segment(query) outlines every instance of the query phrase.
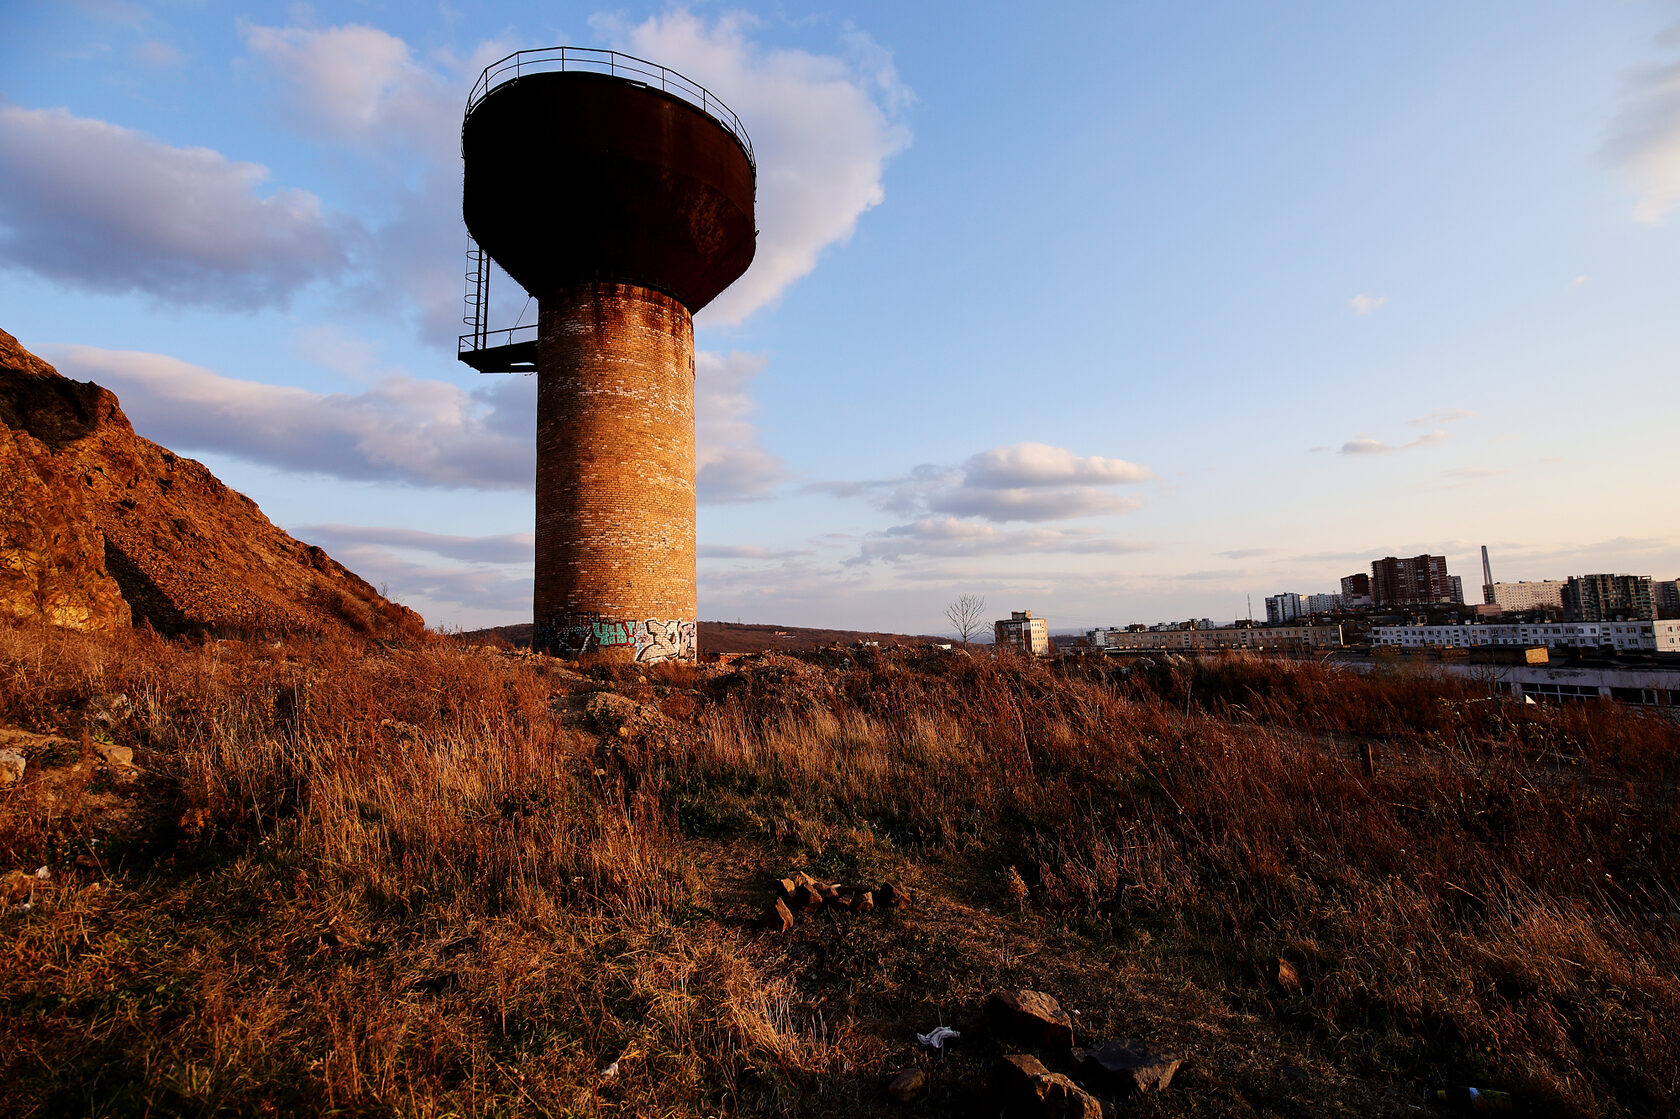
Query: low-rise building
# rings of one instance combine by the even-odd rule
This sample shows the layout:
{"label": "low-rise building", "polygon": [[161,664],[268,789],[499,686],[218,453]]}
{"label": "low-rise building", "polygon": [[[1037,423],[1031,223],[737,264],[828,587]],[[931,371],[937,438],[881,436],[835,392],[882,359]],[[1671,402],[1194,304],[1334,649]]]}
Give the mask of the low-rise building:
{"label": "low-rise building", "polygon": [[1541,646],[1589,651],[1644,652],[1680,652],[1680,620],[1655,621],[1559,622],[1377,626],[1372,629],[1372,645],[1406,648],[1469,648],[1491,645]]}
{"label": "low-rise building", "polygon": [[1538,581],[1495,582],[1484,587],[1484,598],[1488,604],[1496,605],[1507,611],[1546,609],[1562,610],[1565,582],[1561,580],[1536,580]]}
{"label": "low-rise building", "polygon": [[1037,656],[1046,655],[1051,651],[1046,619],[1033,616],[1032,611],[1013,611],[1010,618],[996,621],[994,625],[995,641],[999,648]]}
{"label": "low-rise building", "polygon": [[1114,628],[1089,630],[1086,641],[1092,648],[1107,651],[1178,651],[1261,650],[1304,651],[1338,648],[1344,644],[1341,625],[1299,626],[1233,626],[1209,629],[1192,629],[1161,631],[1140,631]]}

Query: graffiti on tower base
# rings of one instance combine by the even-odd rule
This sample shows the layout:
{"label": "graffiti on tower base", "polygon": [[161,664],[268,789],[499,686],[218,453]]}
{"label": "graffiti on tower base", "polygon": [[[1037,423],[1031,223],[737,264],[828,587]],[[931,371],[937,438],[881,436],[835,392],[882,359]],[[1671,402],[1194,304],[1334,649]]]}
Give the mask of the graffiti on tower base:
{"label": "graffiti on tower base", "polygon": [[592,652],[617,651],[630,652],[635,663],[650,664],[670,660],[696,659],[697,655],[697,624],[693,621],[652,619],[635,620],[610,618],[597,614],[559,613],[537,626],[534,643],[536,648],[564,656],[576,656]]}

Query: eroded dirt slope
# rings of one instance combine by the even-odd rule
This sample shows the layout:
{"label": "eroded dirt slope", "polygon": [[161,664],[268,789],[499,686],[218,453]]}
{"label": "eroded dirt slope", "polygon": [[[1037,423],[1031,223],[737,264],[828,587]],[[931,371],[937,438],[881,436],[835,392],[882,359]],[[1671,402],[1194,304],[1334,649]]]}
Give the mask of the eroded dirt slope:
{"label": "eroded dirt slope", "polygon": [[419,615],[384,599],[372,586],[313,546],[298,541],[271,523],[252,500],[222,484],[206,467],[135,434],[114,393],[94,383],[70,380],[0,330],[0,615],[39,617],[63,626],[100,632],[146,622],[158,631],[373,633],[419,630]]}

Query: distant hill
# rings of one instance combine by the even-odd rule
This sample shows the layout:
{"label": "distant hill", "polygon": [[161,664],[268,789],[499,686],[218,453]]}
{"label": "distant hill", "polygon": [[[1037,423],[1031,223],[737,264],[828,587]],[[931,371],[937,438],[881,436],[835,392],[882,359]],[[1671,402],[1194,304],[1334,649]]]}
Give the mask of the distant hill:
{"label": "distant hill", "polygon": [[[789,652],[814,649],[839,643],[848,645],[861,641],[874,641],[883,646],[915,645],[950,642],[948,638],[925,635],[914,635],[754,624],[700,621],[698,638],[701,654],[762,652],[767,651]],[[494,636],[519,647],[529,647],[534,626],[526,623],[471,631],[460,635],[465,640],[482,642]]]}
{"label": "distant hill", "polygon": [[418,614],[392,603],[317,547],[300,542],[271,523],[252,500],[222,484],[206,467],[137,435],[112,392],[94,383],[70,380],[0,329],[0,617],[38,618],[74,630],[106,631],[146,623],[159,632],[366,634],[418,633],[424,624]]}

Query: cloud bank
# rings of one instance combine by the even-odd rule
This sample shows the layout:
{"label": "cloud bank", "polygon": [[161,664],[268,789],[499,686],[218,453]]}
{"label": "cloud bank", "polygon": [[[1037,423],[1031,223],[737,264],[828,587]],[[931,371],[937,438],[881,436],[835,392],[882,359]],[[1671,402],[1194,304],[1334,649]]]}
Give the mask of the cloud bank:
{"label": "cloud bank", "polygon": [[1443,430],[1435,430],[1424,434],[1409,442],[1398,445],[1390,444],[1362,434],[1343,443],[1337,453],[1344,455],[1361,455],[1384,454],[1430,446],[1444,442],[1450,438],[1450,433]]}
{"label": "cloud bank", "polygon": [[1643,223],[1659,223],[1680,201],[1680,60],[1643,69],[1633,76],[1622,108],[1613,122],[1603,150],[1604,156],[1623,173],[1638,194],[1632,217]]}
{"label": "cloud bank", "polygon": [[871,481],[817,483],[807,488],[842,498],[863,497],[883,511],[900,514],[947,514],[995,522],[1042,522],[1134,510],[1141,502],[1109,492],[1110,487],[1153,480],[1156,476],[1147,467],[1121,459],[1076,455],[1067,450],[1032,441],[980,452],[958,467],[919,466],[902,477]]}
{"label": "cloud bank", "polygon": [[764,499],[787,475],[782,461],[759,447],[759,429],[749,418],[757,408],[749,392],[751,381],[763,371],[767,360],[760,354],[696,352],[695,394],[697,489],[698,499],[704,503],[729,503]]}
{"label": "cloud bank", "polygon": [[66,375],[100,382],[118,393],[124,409],[140,434],[182,451],[211,451],[288,471],[358,480],[398,481],[413,485],[493,489],[530,489],[534,476],[534,382],[530,377],[491,378],[471,393],[448,383],[391,374],[361,393],[325,393],[234,379],[165,355],[81,346],[48,347],[53,360]]}
{"label": "cloud bank", "polygon": [[762,48],[748,37],[748,17],[729,13],[710,23],[680,8],[632,26],[612,17],[597,17],[591,24],[616,48],[673,68],[715,92],[746,124],[758,162],[758,247],[749,271],[705,310],[703,318],[734,324],[778,298],[787,288],[814,269],[821,251],[850,238],[862,213],[884,201],[883,175],[887,161],[911,142],[908,129],[893,119],[893,112],[913,98],[892,67],[891,55],[859,31],[845,36],[846,56]]}
{"label": "cloud bank", "polygon": [[57,109],[39,110],[0,105],[0,261],[69,285],[111,294],[145,293],[161,301],[247,310],[286,303],[311,281],[342,277],[363,231],[353,219],[326,211],[316,196],[303,190],[268,187],[269,170],[259,164],[233,161],[207,148],[172,146],[132,130]]}

